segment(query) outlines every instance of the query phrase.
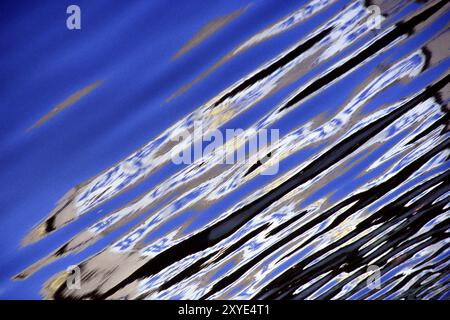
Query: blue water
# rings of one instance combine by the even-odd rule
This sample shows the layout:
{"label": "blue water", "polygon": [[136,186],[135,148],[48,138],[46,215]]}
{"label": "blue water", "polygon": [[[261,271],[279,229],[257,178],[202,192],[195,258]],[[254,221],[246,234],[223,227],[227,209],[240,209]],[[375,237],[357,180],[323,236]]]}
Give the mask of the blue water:
{"label": "blue water", "polygon": [[[177,195],[117,226],[113,231],[101,235],[97,242],[43,266],[24,280],[12,279],[31,265],[55,251],[82,231],[151,190],[189,166],[162,162],[149,174],[142,174],[142,180],[127,183],[127,187],[84,211],[77,217],[37,240],[23,246],[23,239],[50,215],[57,203],[71,188],[84,183],[141,148],[179,120],[227,92],[233,86],[303,41],[353,4],[363,7],[363,3],[348,1],[332,1],[319,12],[233,56],[185,91],[170,99],[172,95],[252,37],[306,5],[308,1],[120,1],[76,1],[81,10],[81,30],[68,30],[66,9],[73,1],[20,1],[1,1],[0,8],[0,221],[0,299],[32,299],[51,298],[53,294],[42,291],[48,281],[71,265],[77,265],[111,249],[113,244],[154,214],[176,201]],[[191,196],[199,206],[170,211],[170,218],[147,233],[137,249],[156,242],[183,225],[177,236],[190,235],[222,220],[221,215],[238,202],[258,198],[253,193],[274,182],[285,174],[294,173],[333,146],[350,131],[352,126],[395,104],[409,99],[447,74],[450,66],[448,43],[442,35],[440,54],[433,52],[440,60],[428,66],[419,59],[405,78],[396,75],[392,83],[376,90],[375,96],[362,104],[360,113],[346,127],[335,129],[336,135],[306,144],[309,135],[299,136],[291,145],[296,150],[281,160],[279,173],[274,176],[259,176],[241,182],[218,201],[204,202],[199,198],[219,187]],[[386,136],[373,135],[378,143],[348,156],[338,167],[327,173],[329,180],[312,184],[299,191],[295,209],[282,207],[292,201],[285,194],[266,219],[261,212],[224,241],[224,249],[256,227],[247,224],[261,219],[274,225],[279,213],[288,210],[279,221],[294,216],[323,200],[332,207],[391,170],[395,173],[408,165],[408,157],[415,159],[448,142],[448,120],[441,125],[437,137],[427,132],[421,143],[401,148],[402,141],[425,130],[428,125],[448,115],[448,99],[443,101],[430,101],[426,108],[418,111],[418,120],[403,119],[404,124],[392,129]],[[449,12],[447,4],[428,20],[423,28],[380,50],[336,80],[298,104],[268,127],[279,129],[282,137],[312,121],[311,131],[329,120],[361,92],[368,83],[448,31]],[[284,260],[271,265],[294,247],[282,248],[253,266],[261,275],[243,274],[224,289],[203,288],[196,275],[205,276],[200,269],[163,291],[159,286],[186,268],[172,264],[157,272],[160,281],[148,275],[139,279],[148,288],[124,290],[128,298],[144,297],[151,299],[188,298],[197,299],[209,292],[211,298],[316,298],[331,288],[326,284],[314,295],[286,291],[286,296],[271,295],[272,287],[285,288],[284,275],[290,275],[297,287],[315,281],[292,270],[293,265],[307,258],[310,244],[306,243]],[[380,29],[368,31],[348,43],[336,43],[347,36],[339,27],[352,22],[343,18],[333,25],[338,37],[311,54],[322,61],[307,60],[295,62],[300,70],[285,83],[253,104],[237,100],[234,114],[218,128],[248,128],[269,113],[274,112],[307,83],[321,77],[394,26],[396,21],[404,20],[440,2],[420,3],[400,1],[399,9],[388,14]],[[435,247],[430,243],[424,259],[443,249],[430,273],[439,277],[441,286],[433,289],[430,283],[416,289],[393,290],[381,298],[404,298],[405,290],[412,298],[427,299],[421,290],[435,289],[434,298],[448,298],[448,236],[442,236]],[[103,266],[100,259],[85,269],[98,274],[75,297],[86,298],[92,286],[98,286],[101,292],[106,292],[140,267],[108,260]],[[427,179],[448,173],[449,168],[447,147],[436,153],[436,166],[428,164],[416,179],[402,181],[394,193],[364,206],[369,215],[384,205],[395,202],[396,197],[423,184]],[[237,247],[235,258],[211,258],[208,276],[211,282],[217,282],[238,269],[237,264],[252,260],[245,252],[258,252],[265,243],[250,239],[246,249]],[[237,10],[242,11],[179,58],[173,58],[175,54],[206,25]],[[30,128],[62,101],[99,80],[97,87],[37,127]],[[422,259],[402,268],[394,275],[382,278],[383,286],[396,277],[405,277]],[[125,266],[112,285],[100,275],[115,268],[115,264]],[[440,211],[418,223],[423,225],[439,215],[448,226],[448,207],[443,206]],[[393,150],[399,152],[370,171],[365,170]],[[367,267],[368,263],[354,261],[348,273]],[[437,188],[444,196],[449,184],[447,176]],[[436,199],[425,199],[417,210],[419,214]],[[313,245],[326,247],[338,238],[324,239]],[[335,45],[340,49],[325,59],[324,51]],[[355,291],[355,298],[371,298]],[[229,176],[222,179],[220,186],[232,180]],[[200,182],[196,182],[186,190],[193,190]],[[283,231],[295,230],[295,223]],[[325,206],[313,215],[326,212]],[[329,276],[317,273],[317,279]],[[193,262],[204,255],[200,252]],[[180,199],[192,199],[181,194]],[[178,244],[169,242],[168,248]],[[302,243],[296,239],[291,245]]]}

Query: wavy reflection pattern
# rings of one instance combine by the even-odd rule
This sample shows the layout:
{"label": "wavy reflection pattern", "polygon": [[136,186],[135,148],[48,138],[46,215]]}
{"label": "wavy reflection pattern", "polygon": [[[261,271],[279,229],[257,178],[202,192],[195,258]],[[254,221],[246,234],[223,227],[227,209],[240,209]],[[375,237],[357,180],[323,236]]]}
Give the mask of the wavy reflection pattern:
{"label": "wavy reflection pattern", "polygon": [[[229,62],[272,40],[294,31],[319,15],[326,17],[310,32],[288,47],[280,47],[277,54],[154,137],[139,149],[67,192],[45,219],[29,232],[22,242],[25,246],[41,241],[121,194],[126,193],[171,163],[171,150],[184,150],[218,129],[227,128],[249,112],[258,112],[256,120],[246,126],[238,138],[175,171],[124,205],[103,212],[101,217],[15,276],[22,281],[62,258],[79,253],[121,229],[120,234],[94,254],[80,261],[82,289],[70,291],[65,284],[65,270],[50,277],[43,285],[41,293],[47,299],[378,299],[436,299],[446,297],[449,291],[449,212],[450,208],[449,125],[449,3],[445,1],[339,1],[311,0],[275,23],[269,23],[173,94],[167,101],[179,99]],[[248,134],[271,128],[281,128],[280,139],[266,150],[271,160],[280,162],[279,174],[261,177],[267,167],[258,165],[258,154],[249,154],[245,161],[224,165],[222,161],[225,151],[245,143]],[[254,7],[250,5],[206,25],[214,29],[203,28],[201,41],[192,39],[177,58],[181,60],[199,44],[251,14]],[[203,123],[204,136],[194,136],[181,142],[173,142],[173,133],[183,129],[192,132],[196,121]],[[381,29],[371,28],[371,4],[381,9]],[[378,288],[369,288],[366,280],[374,274],[372,266],[378,268],[381,276]],[[275,101],[269,109],[257,109],[266,98]],[[344,83],[349,89],[336,91]]]}

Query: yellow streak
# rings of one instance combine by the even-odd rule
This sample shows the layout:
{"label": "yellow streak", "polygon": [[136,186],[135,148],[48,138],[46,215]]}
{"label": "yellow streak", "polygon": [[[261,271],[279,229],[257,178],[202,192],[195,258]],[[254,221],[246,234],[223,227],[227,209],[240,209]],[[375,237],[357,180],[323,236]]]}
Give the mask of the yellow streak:
{"label": "yellow streak", "polygon": [[209,37],[220,29],[228,24],[244,12],[248,7],[247,5],[245,8],[238,9],[227,15],[218,18],[208,23],[186,44],[173,56],[173,59],[176,59],[185,54],[193,48]]}
{"label": "yellow streak", "polygon": [[37,121],[34,125],[27,129],[27,132],[31,130],[40,126],[58,114],[58,113],[72,105],[84,96],[88,94],[102,83],[102,81],[96,81],[96,82],[76,92],[60,103],[55,107],[48,113]]}

